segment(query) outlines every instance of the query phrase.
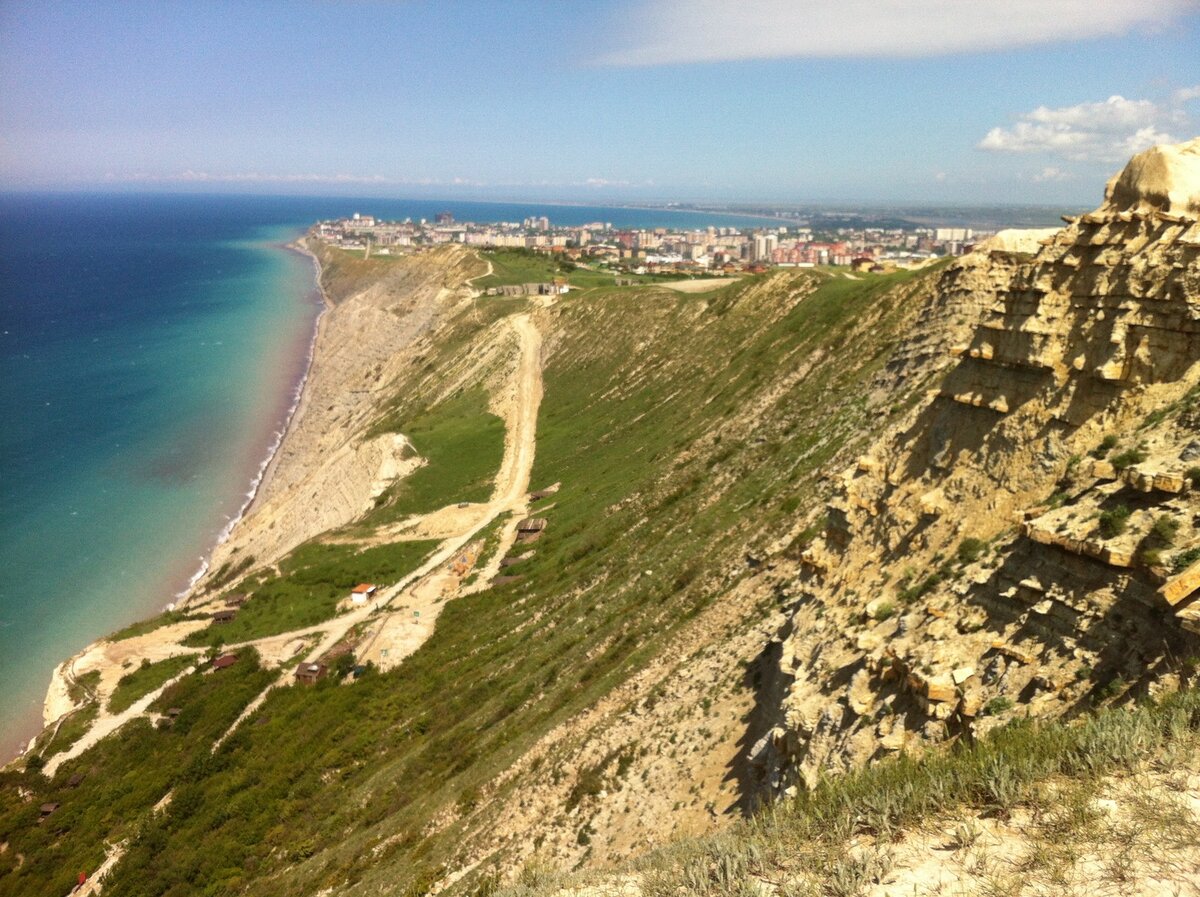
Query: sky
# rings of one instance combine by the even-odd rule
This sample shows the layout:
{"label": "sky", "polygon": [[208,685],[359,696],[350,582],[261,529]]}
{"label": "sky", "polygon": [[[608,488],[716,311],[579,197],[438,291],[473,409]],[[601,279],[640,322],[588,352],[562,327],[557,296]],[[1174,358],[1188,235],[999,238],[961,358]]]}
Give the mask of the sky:
{"label": "sky", "polygon": [[0,0],[0,189],[117,189],[601,201],[1096,204],[1106,180],[1135,151],[1200,135],[1200,0],[576,0],[228,2]]}

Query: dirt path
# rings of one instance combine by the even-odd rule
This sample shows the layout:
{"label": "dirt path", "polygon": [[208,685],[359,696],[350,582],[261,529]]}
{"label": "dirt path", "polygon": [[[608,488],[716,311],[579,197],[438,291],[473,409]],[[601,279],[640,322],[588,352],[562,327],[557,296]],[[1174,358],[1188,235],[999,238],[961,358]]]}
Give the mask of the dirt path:
{"label": "dirt path", "polygon": [[[480,532],[501,515],[525,508],[536,447],[536,427],[543,391],[541,357],[541,334],[528,313],[510,319],[518,340],[520,354],[516,374],[515,400],[506,421],[505,451],[495,482],[492,498],[464,521],[462,530],[444,541],[420,567],[383,592],[376,601],[318,625],[240,644],[227,646],[226,651],[267,642],[319,634],[319,641],[303,656],[303,662],[315,662],[337,644],[357,625],[393,608],[402,597],[409,604],[425,608],[426,618],[412,625],[395,644],[396,655],[388,654],[389,666],[415,651],[431,635],[439,606],[457,595],[457,583],[447,589],[438,571],[457,556]],[[222,741],[265,697],[265,693],[258,697],[223,736]],[[378,624],[387,628],[388,621],[385,616]]]}
{"label": "dirt path", "polygon": [[105,859],[99,867],[89,875],[86,881],[82,886],[78,886],[70,891],[70,897],[94,897],[102,892],[104,881],[110,871],[125,854],[125,841],[107,845],[107,853]]}
{"label": "dirt path", "polygon": [[108,735],[116,731],[126,723],[144,714],[148,708],[159,696],[165,690],[193,671],[194,667],[187,667],[159,688],[147,694],[119,714],[111,714],[102,708],[97,719],[83,736],[66,751],[51,756],[45,763],[44,772],[47,778],[51,778],[62,763],[79,755]]}
{"label": "dirt path", "polygon": [[[354,627],[375,617],[379,622],[376,638],[388,628],[389,618],[401,616],[401,610],[391,608],[403,598],[405,611],[418,606],[424,617],[397,636],[394,631],[384,637],[377,649],[388,649],[389,667],[417,649],[431,635],[440,607],[459,593],[459,578],[438,572],[498,516],[525,509],[536,446],[536,426],[542,394],[541,334],[528,313],[510,319],[518,343],[519,359],[515,375],[515,398],[506,417],[505,449],[491,499],[458,518],[459,530],[448,537],[422,565],[385,591],[375,602],[316,625],[225,646],[225,652],[254,647],[282,665],[300,653],[298,639],[315,638],[301,659],[314,662],[342,640]],[[52,777],[61,764],[77,756],[130,721],[144,714],[163,692],[193,670],[191,666],[120,713],[108,714],[101,703],[100,714],[87,733],[67,750],[46,760],[45,774]],[[263,703],[271,689],[291,683],[286,673],[254,699],[215,744],[214,749]],[[183,653],[200,654],[202,650],[162,644],[161,632],[157,638],[146,640],[167,656]],[[126,658],[132,658],[143,645],[103,644],[99,651],[117,650]],[[69,683],[78,673],[73,661],[64,679]],[[189,631],[200,624],[183,625]]]}

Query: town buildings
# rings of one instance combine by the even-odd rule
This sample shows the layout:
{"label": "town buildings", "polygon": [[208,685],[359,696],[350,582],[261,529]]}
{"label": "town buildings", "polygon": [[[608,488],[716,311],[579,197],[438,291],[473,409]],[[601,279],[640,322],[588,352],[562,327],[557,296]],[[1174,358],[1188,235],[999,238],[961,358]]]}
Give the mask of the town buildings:
{"label": "town buildings", "polygon": [[342,248],[384,255],[420,251],[444,243],[458,243],[483,249],[519,249],[554,255],[571,262],[622,273],[728,273],[773,267],[855,266],[862,270],[920,264],[938,256],[961,254],[987,235],[965,227],[873,226],[825,228],[801,221],[739,229],[724,225],[676,231],[668,228],[614,229],[611,223],[598,221],[576,226],[555,225],[545,216],[530,216],[519,222],[455,222],[452,212],[440,212],[433,221],[386,221],[356,212],[349,218],[318,223],[316,235]]}

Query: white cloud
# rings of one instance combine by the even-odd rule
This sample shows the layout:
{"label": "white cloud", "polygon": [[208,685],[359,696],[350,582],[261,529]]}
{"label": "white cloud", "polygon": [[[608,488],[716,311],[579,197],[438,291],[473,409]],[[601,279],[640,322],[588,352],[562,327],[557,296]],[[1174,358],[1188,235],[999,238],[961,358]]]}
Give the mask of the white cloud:
{"label": "white cloud", "polygon": [[1197,0],[913,0],[660,0],[647,4],[621,23],[621,33],[634,36],[630,45],[601,55],[595,62],[606,65],[637,66],[791,57],[918,57],[1003,49],[1118,35],[1137,28],[1161,29],[1183,14],[1200,6]]}
{"label": "white cloud", "polygon": [[1177,104],[1182,104],[1195,99],[1200,98],[1200,85],[1178,89],[1172,95],[1173,102]]}
{"label": "white cloud", "polygon": [[1039,183],[1069,180],[1073,175],[1055,166],[1048,166],[1032,176],[1032,181]]}
{"label": "white cloud", "polygon": [[1012,127],[993,127],[977,145],[979,149],[998,152],[1050,154],[1077,161],[1120,161],[1155,144],[1172,143],[1176,140],[1165,128],[1186,125],[1188,118],[1181,106],[1180,95],[1188,91],[1177,91],[1169,104],[1160,104],[1150,100],[1132,100],[1116,95],[1101,102],[1086,102],[1071,106],[1052,108],[1042,106],[1024,114]]}

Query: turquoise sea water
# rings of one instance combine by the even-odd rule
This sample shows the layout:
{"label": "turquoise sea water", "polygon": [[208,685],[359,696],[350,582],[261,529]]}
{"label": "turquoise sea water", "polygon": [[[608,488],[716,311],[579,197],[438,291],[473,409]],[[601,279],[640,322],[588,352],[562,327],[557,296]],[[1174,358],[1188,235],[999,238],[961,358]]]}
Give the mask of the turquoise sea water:
{"label": "turquoise sea water", "polygon": [[96,637],[163,607],[185,586],[219,531],[238,512],[275,431],[282,425],[303,364],[319,304],[310,260],[279,247],[298,230],[249,209],[193,199],[8,197],[0,199],[0,550],[0,749],[7,755],[35,728],[52,667]]}

